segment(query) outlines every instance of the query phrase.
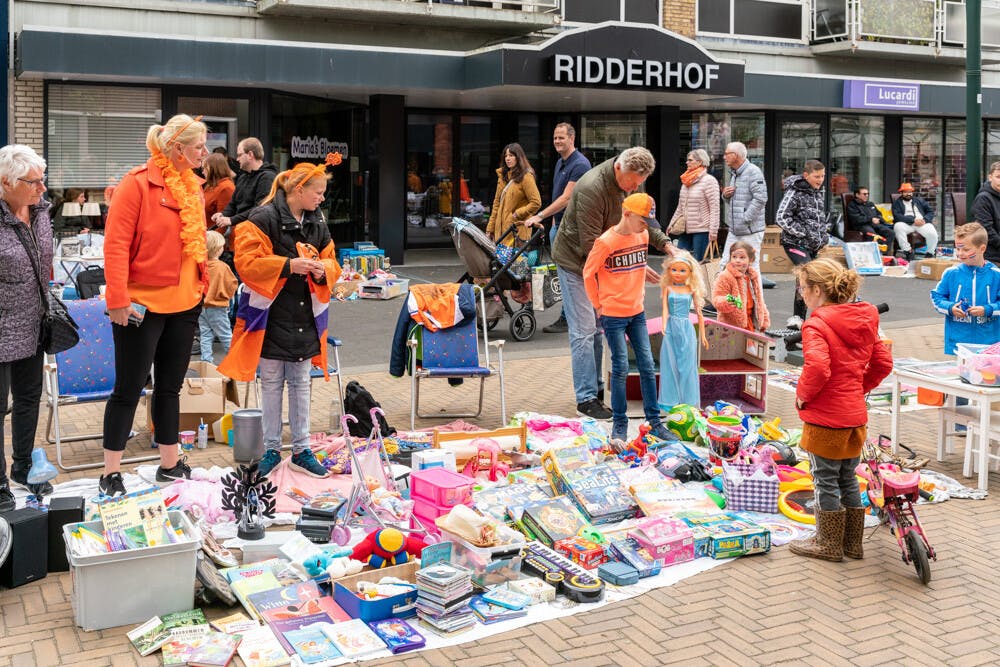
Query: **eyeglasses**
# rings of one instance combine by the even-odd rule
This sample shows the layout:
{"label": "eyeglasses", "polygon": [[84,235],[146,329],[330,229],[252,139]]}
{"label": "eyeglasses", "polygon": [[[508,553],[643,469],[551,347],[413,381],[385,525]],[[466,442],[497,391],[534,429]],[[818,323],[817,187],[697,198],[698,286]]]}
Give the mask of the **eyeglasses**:
{"label": "eyeglasses", "polygon": [[870,193],[866,192],[863,191],[858,193],[858,196],[868,196],[869,194]]}
{"label": "eyeglasses", "polygon": [[47,177],[42,176],[44,177],[37,179],[30,179],[18,178],[17,180],[21,181],[27,184],[32,187],[44,186],[47,182]]}

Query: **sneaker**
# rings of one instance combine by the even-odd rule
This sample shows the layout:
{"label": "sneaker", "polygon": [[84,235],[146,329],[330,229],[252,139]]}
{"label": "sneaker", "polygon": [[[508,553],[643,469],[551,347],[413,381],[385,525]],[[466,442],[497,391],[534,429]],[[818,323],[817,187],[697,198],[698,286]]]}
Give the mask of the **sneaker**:
{"label": "sneaker", "polygon": [[13,511],[16,507],[16,501],[7,484],[5,481],[0,487],[0,512],[6,512]]}
{"label": "sneaker", "polygon": [[99,489],[101,494],[109,497],[124,496],[127,492],[120,472],[115,472],[106,476],[102,475],[99,481]]}
{"label": "sneaker", "polygon": [[568,324],[565,318],[561,317],[551,324],[543,327],[543,333],[564,333],[568,331]]}
{"label": "sneaker", "polygon": [[611,419],[613,415],[610,409],[605,406],[602,401],[594,398],[577,405],[577,411],[578,415],[583,416],[602,421]]}
{"label": "sneaker", "polygon": [[658,439],[669,442],[678,442],[679,440],[678,436],[661,423],[652,427],[649,433]]}
{"label": "sneaker", "polygon": [[772,289],[776,287],[777,283],[761,275],[760,281],[761,279],[761,285],[762,289]]}
{"label": "sneaker", "polygon": [[803,323],[803,319],[796,315],[792,315],[794,316],[789,317],[786,323],[786,327],[789,329],[800,330]]}
{"label": "sneaker", "polygon": [[155,477],[157,483],[171,483],[180,479],[190,479],[191,475],[191,468],[186,464],[187,456],[182,456],[176,465],[171,468],[167,469],[160,466],[157,469]]}
{"label": "sneaker", "polygon": [[267,476],[276,467],[281,463],[281,458],[280,451],[268,449],[259,462],[257,467],[258,473],[262,476]]}
{"label": "sneaker", "polygon": [[47,481],[40,484],[28,484],[27,479],[28,471],[19,469],[12,466],[9,477],[10,481],[16,485],[27,490],[32,494],[38,496],[44,496],[53,494],[53,487],[51,483]]}
{"label": "sneaker", "polygon": [[329,474],[326,468],[318,461],[313,453],[310,449],[306,449],[298,453],[293,454],[290,461],[290,467],[317,478],[325,478]]}
{"label": "sneaker", "polygon": [[623,424],[617,424],[613,425],[611,435],[611,439],[614,440],[627,441],[627,433],[628,427],[627,422]]}

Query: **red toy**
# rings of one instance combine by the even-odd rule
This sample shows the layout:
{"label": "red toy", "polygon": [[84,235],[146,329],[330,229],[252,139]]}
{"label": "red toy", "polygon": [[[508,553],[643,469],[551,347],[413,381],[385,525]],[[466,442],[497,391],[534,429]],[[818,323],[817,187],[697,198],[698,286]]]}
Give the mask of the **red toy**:
{"label": "red toy", "polygon": [[359,561],[366,562],[373,568],[377,569],[407,563],[410,556],[418,557],[426,545],[425,541],[412,535],[406,535],[400,530],[393,528],[384,528],[369,533],[366,538],[356,545],[352,551],[351,558]]}

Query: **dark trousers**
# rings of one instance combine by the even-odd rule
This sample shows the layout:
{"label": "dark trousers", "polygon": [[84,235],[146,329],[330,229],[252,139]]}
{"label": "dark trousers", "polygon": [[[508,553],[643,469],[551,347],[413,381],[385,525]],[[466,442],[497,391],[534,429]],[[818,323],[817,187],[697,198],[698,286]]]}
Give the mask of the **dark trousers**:
{"label": "dark trousers", "polygon": [[0,363],[0,484],[6,483],[7,477],[3,423],[8,405],[8,393],[13,397],[11,420],[13,469],[26,471],[30,466],[37,426],[42,385],[43,354],[40,350],[33,356],[10,362]]}
{"label": "dark trousers", "polygon": [[[817,252],[799,246],[783,244],[783,247],[790,261],[795,265],[805,264],[816,258]],[[807,315],[807,308],[798,290],[794,290],[793,315],[800,317],[804,320]]]}
{"label": "dark trousers", "polygon": [[151,414],[155,428],[154,441],[161,445],[175,445],[178,441],[179,415],[179,394],[190,360],[193,341],[201,309],[200,304],[194,308],[180,313],[162,314],[147,311],[140,326],[111,324],[115,347],[115,385],[105,410],[103,445],[106,450],[123,451],[133,423],[138,402],[153,366],[154,374]]}

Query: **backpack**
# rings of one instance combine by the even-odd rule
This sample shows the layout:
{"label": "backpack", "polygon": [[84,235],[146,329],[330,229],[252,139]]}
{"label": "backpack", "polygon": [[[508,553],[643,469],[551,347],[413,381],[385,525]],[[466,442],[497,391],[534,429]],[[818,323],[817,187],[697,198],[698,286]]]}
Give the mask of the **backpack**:
{"label": "backpack", "polygon": [[[357,423],[348,422],[350,435],[357,437],[368,437],[373,429],[370,411],[372,407],[382,407],[358,381],[350,381],[345,389],[344,398],[344,414],[351,414],[357,419]],[[388,424],[384,416],[379,415],[379,424],[382,435],[387,436],[395,434],[397,430]]]}
{"label": "backpack", "polygon": [[87,299],[97,297],[100,293],[100,287],[106,284],[105,274],[103,268],[94,266],[81,270],[74,278],[77,285],[78,292],[80,299]]}

